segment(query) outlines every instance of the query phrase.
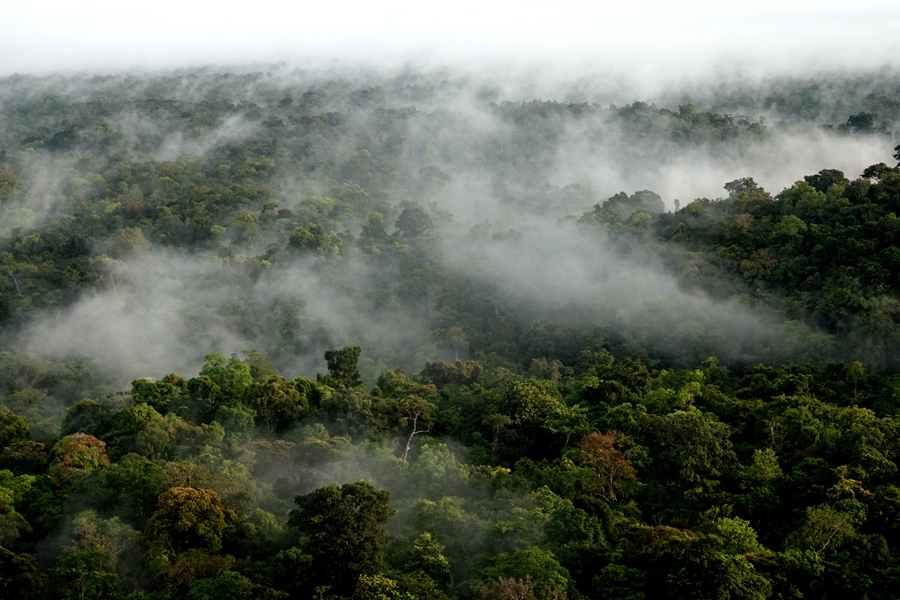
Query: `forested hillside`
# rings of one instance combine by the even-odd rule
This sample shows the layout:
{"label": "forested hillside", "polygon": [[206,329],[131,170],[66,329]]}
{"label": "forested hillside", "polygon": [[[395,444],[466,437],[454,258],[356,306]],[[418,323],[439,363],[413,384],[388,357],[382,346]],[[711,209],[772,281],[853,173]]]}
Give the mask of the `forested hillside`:
{"label": "forested hillside", "polygon": [[[442,73],[236,72],[211,69],[147,75],[5,78],[0,87],[0,598],[188,599],[521,600],[696,598],[895,598],[900,584],[900,79],[889,73],[769,81],[764,85],[669,93],[617,106],[568,89],[549,99],[504,97],[504,89]],[[871,157],[856,173],[837,169]]]}

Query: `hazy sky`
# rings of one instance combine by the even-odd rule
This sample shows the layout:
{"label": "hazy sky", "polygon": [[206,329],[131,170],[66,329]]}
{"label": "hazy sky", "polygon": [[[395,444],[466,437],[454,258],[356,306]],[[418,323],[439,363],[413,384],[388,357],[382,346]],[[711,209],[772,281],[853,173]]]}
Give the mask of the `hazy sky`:
{"label": "hazy sky", "polygon": [[0,74],[92,71],[139,67],[154,68],[212,63],[319,60],[398,62],[404,61],[548,63],[578,69],[623,71],[638,76],[662,73],[694,75],[710,68],[788,69],[811,61],[821,66],[897,64],[900,53],[900,3],[895,0],[707,0],[607,2],[572,0],[457,0],[439,3],[406,0],[352,1],[233,1],[159,0],[143,3],[114,0],[0,0]]}

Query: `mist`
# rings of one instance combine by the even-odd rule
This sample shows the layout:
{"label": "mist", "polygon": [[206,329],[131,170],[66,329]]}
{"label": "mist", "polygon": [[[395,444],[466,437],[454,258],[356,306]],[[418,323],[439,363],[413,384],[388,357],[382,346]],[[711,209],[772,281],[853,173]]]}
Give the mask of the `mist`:
{"label": "mist", "polygon": [[[424,267],[437,273],[412,310],[395,302],[403,267],[399,262],[386,271],[395,281],[372,281],[370,257],[350,256],[331,262],[293,257],[282,249],[279,269],[256,268],[286,234],[220,240],[228,254],[183,252],[153,243],[133,255],[118,249],[113,238],[92,239],[93,250],[117,257],[104,268],[109,281],[70,306],[31,320],[18,335],[14,347],[44,356],[93,358],[110,367],[122,383],[141,376],[196,372],[210,351],[228,355],[259,347],[288,373],[315,376],[325,349],[354,344],[363,346],[367,380],[394,364],[415,371],[430,360],[474,357],[468,343],[448,345],[442,333],[442,276],[480,282],[496,291],[497,306],[509,306],[518,327],[573,312],[594,326],[628,330],[635,318],[642,324],[631,332],[662,354],[688,337],[709,339],[696,350],[743,362],[759,359],[779,335],[782,318],[768,308],[709,296],[677,279],[660,258],[640,250],[624,252],[603,235],[592,235],[573,223],[615,193],[649,189],[661,195],[667,211],[698,198],[722,198],[724,183],[749,176],[773,195],[819,169],[841,169],[851,178],[891,155],[892,135],[850,135],[833,128],[866,106],[866,94],[838,107],[827,89],[817,97],[821,120],[788,124],[766,97],[742,94],[748,81],[722,81],[716,92],[689,97],[687,80],[658,99],[685,103],[660,105],[637,98],[621,107],[596,100],[622,97],[623,89],[577,78],[565,83],[535,74],[496,76],[489,70],[438,68],[367,69],[353,66],[301,71],[281,65],[264,73],[247,69],[226,76],[217,68],[146,76],[11,78],[0,108],[8,116],[0,124],[13,137],[20,107],[56,98],[88,106],[114,97],[132,107],[106,116],[108,145],[142,161],[206,160],[240,144],[268,143],[272,128],[251,115],[256,105],[288,118],[294,102],[321,114],[339,114],[346,136],[326,142],[341,177],[363,184],[389,176],[386,196],[369,200],[383,213],[387,234],[408,202],[424,205],[434,221],[434,253],[424,257]],[[92,185],[88,132],[52,152],[23,157],[26,177],[14,203],[7,203],[4,234],[19,226],[24,234],[80,205]],[[300,173],[276,156],[271,179],[275,207],[304,215],[335,190],[321,184],[325,172]],[[657,137],[688,111],[721,104],[738,93],[746,115],[723,116],[721,133],[680,142]],[[165,124],[170,106],[225,102],[225,115],[190,128]],[[377,131],[384,114],[405,115],[390,143],[391,164],[376,163],[369,152],[388,143]],[[366,214],[340,216],[332,227],[360,234]],[[891,74],[864,72],[872,91],[897,85]],[[773,97],[785,82],[779,78],[759,81]],[[551,83],[556,96],[529,97]],[[883,115],[884,132],[899,124]],[[640,317],[641,308],[650,306],[655,318]],[[122,210],[111,196],[105,210]],[[278,341],[273,331],[291,331]],[[47,123],[51,129],[73,125]]]}

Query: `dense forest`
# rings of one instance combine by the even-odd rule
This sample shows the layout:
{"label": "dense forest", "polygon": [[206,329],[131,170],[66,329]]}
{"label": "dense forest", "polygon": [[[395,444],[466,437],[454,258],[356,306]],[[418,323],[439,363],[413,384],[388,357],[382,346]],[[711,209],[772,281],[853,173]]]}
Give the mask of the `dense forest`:
{"label": "dense forest", "polygon": [[[133,75],[4,78],[0,88],[0,598],[165,599],[543,600],[689,598],[896,598],[900,592],[900,77],[890,72],[726,84],[626,102],[577,84],[548,100],[525,96],[488,80],[437,72],[273,71],[205,70]],[[851,173],[837,169],[862,157],[874,159]],[[685,198],[696,189],[722,190],[716,197]],[[761,182],[786,178],[784,188],[766,190]],[[739,168],[738,178],[707,182]],[[814,147],[816,160],[795,157]]]}

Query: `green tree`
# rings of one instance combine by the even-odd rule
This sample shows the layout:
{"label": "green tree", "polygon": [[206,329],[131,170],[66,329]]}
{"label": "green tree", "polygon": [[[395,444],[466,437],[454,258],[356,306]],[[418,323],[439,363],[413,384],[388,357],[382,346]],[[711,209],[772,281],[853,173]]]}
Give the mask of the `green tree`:
{"label": "green tree", "polygon": [[312,557],[312,566],[307,575],[311,586],[328,586],[330,593],[347,596],[353,592],[356,582],[361,575],[374,575],[381,566],[387,534],[382,526],[397,512],[390,506],[391,497],[390,492],[379,490],[364,481],[340,486],[328,486],[295,498],[298,509],[290,511],[288,525],[297,528],[304,539],[303,550]]}
{"label": "green tree", "polygon": [[73,549],[89,551],[102,551],[106,556],[111,570],[115,571],[118,565],[119,558],[137,538],[137,532],[131,527],[123,522],[117,517],[106,519],[100,518],[96,511],[84,511],[75,516],[72,523]]}
{"label": "green tree", "polygon": [[253,380],[250,366],[240,361],[236,355],[232,355],[229,360],[221,355],[213,353],[204,357],[204,365],[197,378],[204,381],[203,385],[197,384],[199,393],[205,397],[211,414],[222,403],[232,403],[241,401]]}
{"label": "green tree", "polygon": [[540,599],[551,598],[566,598],[568,591],[574,591],[569,571],[562,567],[551,552],[535,547],[529,547],[510,554],[503,553],[493,558],[493,565],[484,570],[484,576],[489,580],[497,581],[504,578],[520,581],[530,580],[534,582],[536,597]]}
{"label": "green tree", "polygon": [[164,417],[147,404],[141,403],[119,412],[111,421],[108,431],[100,437],[108,444],[110,454],[115,460],[133,452],[151,459],[169,458],[174,449],[175,428],[180,420],[171,413]]}
{"label": "green tree", "polygon": [[357,438],[362,437],[369,429],[373,422],[372,401],[370,397],[359,389],[352,389],[340,388],[333,393],[321,400],[321,411],[335,426],[340,434]]}
{"label": "green tree", "polygon": [[226,571],[216,578],[201,579],[191,583],[187,596],[187,600],[250,600],[253,596],[253,587],[251,581],[239,573],[232,571]]}
{"label": "green tree", "polygon": [[400,231],[403,236],[407,238],[412,238],[424,236],[433,228],[433,223],[431,217],[421,207],[413,205],[405,208],[399,216],[395,224],[396,228]]}
{"label": "green tree", "polygon": [[145,403],[151,406],[160,413],[165,413],[174,400],[185,393],[185,389],[187,382],[176,375],[169,375],[162,381],[152,381],[147,378],[140,379],[133,381],[131,394],[136,403]]}
{"label": "green tree", "polygon": [[221,549],[223,533],[228,526],[238,521],[237,515],[231,510],[223,506],[221,499],[216,491],[186,487],[173,487],[161,494],[158,501],[158,508],[149,519],[145,528],[145,535],[169,555],[175,556],[189,549],[203,549],[215,553]]}
{"label": "green tree", "polygon": [[18,442],[31,441],[31,433],[28,423],[22,418],[16,415],[5,407],[0,408],[0,447],[6,447]]}
{"label": "green tree", "polygon": [[120,583],[119,578],[110,568],[107,556],[100,550],[73,550],[65,554],[49,572],[51,583],[57,598],[85,600],[111,600],[117,597]]}
{"label": "green tree", "polygon": [[412,600],[415,598],[411,594],[401,591],[397,581],[388,578],[382,575],[376,574],[374,575],[361,575],[351,598],[353,600]]}
{"label": "green tree", "polygon": [[676,411],[667,415],[651,417],[651,433],[654,444],[654,470],[659,480],[685,485],[696,484],[702,480],[719,477],[734,464],[735,458],[729,438],[730,431],[727,425],[718,421],[714,415],[694,410]]}
{"label": "green tree", "polygon": [[11,471],[3,470],[0,474],[0,546],[10,547],[19,537],[22,531],[29,533],[33,531],[26,519],[16,510],[17,506],[21,507],[23,502],[34,485],[36,478],[28,475],[14,476]]}
{"label": "green tree", "polygon": [[373,244],[383,240],[387,237],[384,224],[384,219],[382,213],[374,212],[369,214],[362,228],[360,236],[360,241],[366,243]]}
{"label": "green tree", "polygon": [[715,523],[716,529],[725,541],[724,551],[733,554],[738,554],[759,553],[764,551],[763,547],[757,540],[757,536],[756,532],[750,525],[749,521],[738,518],[720,518]]}
{"label": "green tree", "polygon": [[0,451],[0,469],[7,469],[18,475],[27,474],[39,474],[45,472],[45,466],[48,456],[44,444],[32,441],[22,441],[14,443]]}
{"label": "green tree", "polygon": [[147,458],[134,454],[128,454],[120,462],[114,463],[99,473],[98,479],[108,491],[112,503],[126,511],[128,515],[142,525],[155,511],[158,498],[167,487],[164,481],[163,467]]}
{"label": "green tree", "polygon": [[235,557],[228,555],[224,556],[212,554],[200,549],[190,549],[180,554],[171,561],[163,557],[157,557],[155,566],[159,568],[166,568],[164,590],[169,597],[184,597],[188,591],[191,584],[199,580],[219,578],[224,572],[234,569]]}
{"label": "green tree", "polygon": [[254,381],[258,381],[263,379],[268,376],[276,374],[275,370],[269,359],[264,356],[257,348],[252,350],[243,352],[244,358],[243,362],[250,370],[250,374]]}
{"label": "green tree", "polygon": [[48,582],[47,577],[42,571],[37,561],[32,555],[24,553],[17,554],[0,546],[0,597],[19,600],[41,600],[45,597],[44,592]]}
{"label": "green tree", "polygon": [[854,535],[851,515],[844,512],[840,512],[827,505],[814,506],[806,509],[806,522],[791,534],[787,543],[791,547],[803,550],[809,550],[818,555],[831,548],[836,548]]}
{"label": "green tree", "polygon": [[828,191],[833,185],[846,185],[850,181],[846,179],[842,171],[833,169],[824,169],[814,175],[804,176],[804,180],[812,186],[817,191],[824,193]]}
{"label": "green tree", "polygon": [[294,232],[290,237],[288,244],[290,248],[302,253],[312,253],[327,257],[340,254],[343,248],[340,238],[328,235],[322,227],[314,223],[310,223],[307,228],[297,227]]}
{"label": "green tree", "polygon": [[238,446],[251,440],[254,434],[257,412],[241,403],[232,405],[219,406],[214,416],[213,423],[218,423],[225,429],[227,441],[234,446]]}
{"label": "green tree", "polygon": [[[755,569],[753,564],[744,557],[731,555],[722,551],[721,538],[663,526],[650,527],[636,526],[629,531],[630,542],[626,545],[627,563],[642,569],[647,575],[641,590],[649,597],[672,598],[693,598],[715,600],[722,598],[742,598],[762,600],[771,594],[772,588],[770,582]],[[633,588],[627,592],[634,593]]]}
{"label": "green tree", "polygon": [[329,350],[325,352],[325,358],[328,368],[328,375],[324,378],[324,382],[328,385],[335,387],[356,388],[363,384],[357,364],[362,351],[359,346],[349,346],[338,350]]}
{"label": "green tree", "polygon": [[445,589],[452,584],[452,575],[448,561],[443,554],[444,546],[434,539],[430,533],[424,532],[417,537],[413,544],[413,554],[407,566],[408,570],[421,570],[435,582]]}
{"label": "green tree", "polygon": [[647,597],[643,591],[647,574],[643,569],[630,567],[618,564],[609,564],[602,568],[592,582],[592,587],[596,598],[603,600],[643,600]]}
{"label": "green tree", "polygon": [[249,387],[246,393],[245,401],[248,406],[256,411],[257,417],[264,422],[269,432],[274,432],[303,417],[308,410],[308,399],[302,395],[294,384],[277,375],[270,375],[259,381],[253,382]]}
{"label": "green tree", "polygon": [[567,439],[574,432],[578,431],[579,412],[566,405],[558,388],[551,381],[534,379],[512,381],[508,384],[496,404],[497,414],[509,416],[511,427],[506,427],[507,423],[503,418],[490,416],[486,421],[494,430],[492,433],[498,438],[506,441],[507,448],[505,454],[511,459],[533,451],[545,456],[557,449],[564,433]]}
{"label": "green tree", "polygon": [[504,414],[510,415],[514,423],[518,424],[535,425],[543,423],[555,413],[564,408],[562,398],[556,386],[545,380],[530,379],[523,381],[515,381],[510,384],[501,399],[500,406]]}
{"label": "green tree", "polygon": [[99,430],[105,426],[108,415],[108,407],[95,400],[89,399],[83,399],[67,409],[62,421],[61,432],[65,435],[79,433],[86,433],[96,435],[100,435]]}

